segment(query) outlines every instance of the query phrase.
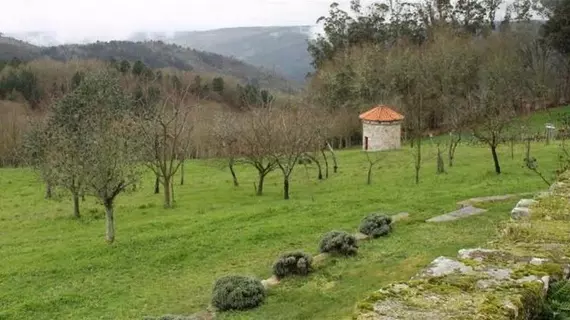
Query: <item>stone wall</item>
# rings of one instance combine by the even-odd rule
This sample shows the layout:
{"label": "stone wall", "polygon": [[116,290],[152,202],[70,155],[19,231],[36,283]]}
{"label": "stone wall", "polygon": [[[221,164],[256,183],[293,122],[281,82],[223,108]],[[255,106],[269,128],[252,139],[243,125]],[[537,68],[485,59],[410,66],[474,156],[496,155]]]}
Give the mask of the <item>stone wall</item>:
{"label": "stone wall", "polygon": [[363,146],[363,150],[365,150],[365,140],[368,136],[368,151],[378,151],[395,149],[399,149],[401,146],[401,123],[399,122],[388,123],[368,122],[364,121],[363,124],[363,138],[362,142]]}
{"label": "stone wall", "polygon": [[498,237],[485,248],[461,249],[455,257],[439,257],[407,282],[391,284],[373,293],[366,299],[357,305],[355,319],[393,320],[400,319],[424,319],[428,320],[461,319],[483,319],[496,320],[519,319],[531,319],[542,303],[552,279],[567,278],[569,273],[570,253],[570,174],[565,174],[548,192],[537,195],[536,200],[524,199],[519,202],[513,211],[511,220],[500,226]]}

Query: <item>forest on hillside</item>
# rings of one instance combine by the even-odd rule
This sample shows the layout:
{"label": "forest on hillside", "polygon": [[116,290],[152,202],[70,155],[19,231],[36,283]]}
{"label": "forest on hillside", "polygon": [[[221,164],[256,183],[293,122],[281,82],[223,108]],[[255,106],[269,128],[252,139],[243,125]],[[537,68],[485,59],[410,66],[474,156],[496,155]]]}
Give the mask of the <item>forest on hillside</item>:
{"label": "forest on hillside", "polygon": [[179,94],[184,92],[193,97],[192,101],[204,106],[207,113],[223,110],[243,110],[250,107],[266,107],[275,102],[278,97],[283,101],[288,101],[286,94],[260,87],[258,82],[245,83],[233,77],[167,68],[154,69],[137,59],[133,64],[127,60],[111,60],[106,62],[98,60],[74,60],[63,62],[46,59],[24,62],[18,59],[7,61],[0,61],[0,141],[0,166],[11,166],[23,164],[27,161],[23,155],[23,140],[26,133],[34,124],[47,116],[59,101],[76,90],[87,75],[104,70],[115,73],[124,91],[131,95],[136,104],[142,106],[164,103],[172,92]]}
{"label": "forest on hillside", "polygon": [[262,69],[233,58],[210,52],[192,49],[173,44],[167,44],[161,41],[147,41],[141,42],[121,41],[97,42],[89,44],[71,44],[46,47],[38,47],[22,41],[7,37],[2,37],[0,33],[0,61],[8,61],[14,58],[24,61],[43,59],[52,59],[58,61],[81,60],[95,59],[104,61],[119,60],[126,60],[132,63],[139,60],[151,68],[171,68],[202,73],[211,73],[234,77],[243,82],[257,82],[262,86],[281,91],[294,91],[299,89],[299,84],[288,80],[272,71]]}

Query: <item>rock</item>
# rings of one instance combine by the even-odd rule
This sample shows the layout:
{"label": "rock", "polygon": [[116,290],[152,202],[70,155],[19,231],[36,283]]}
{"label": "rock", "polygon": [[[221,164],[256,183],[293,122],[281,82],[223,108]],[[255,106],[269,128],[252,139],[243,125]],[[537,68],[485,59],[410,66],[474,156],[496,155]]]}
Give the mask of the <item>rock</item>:
{"label": "rock", "polygon": [[525,283],[530,282],[537,281],[540,279],[536,276],[532,275],[528,276],[526,276],[522,278],[516,280],[517,283]]}
{"label": "rock", "polygon": [[330,255],[327,253],[322,253],[315,256],[313,256],[313,266],[317,267],[323,264],[325,260],[327,260],[328,259]]}
{"label": "rock", "polygon": [[532,205],[536,204],[537,202],[536,200],[530,199],[521,199],[516,205],[517,208],[528,208]]}
{"label": "rock", "polygon": [[280,281],[275,275],[267,279],[261,281],[262,285],[267,289],[274,286],[278,285],[280,282]]}
{"label": "rock", "polygon": [[368,235],[358,232],[354,234],[354,238],[355,237],[357,241],[367,240],[371,238]]}
{"label": "rock", "polygon": [[461,259],[471,259],[475,260],[479,262],[481,262],[485,259],[482,257],[498,252],[497,250],[493,250],[480,248],[476,248],[474,249],[462,249],[458,251],[458,258]]}
{"label": "rock", "polygon": [[485,279],[483,280],[478,280],[476,284],[477,288],[482,289],[487,289],[495,287],[501,284],[498,281],[490,279],[491,280]]}
{"label": "rock", "polygon": [[421,277],[437,277],[446,275],[458,272],[462,274],[468,274],[473,272],[473,268],[464,264],[464,263],[441,256],[437,258],[424,270],[420,274]]}
{"label": "rock", "polygon": [[395,215],[391,216],[392,220],[392,222],[395,222],[403,220],[407,220],[409,217],[410,216],[409,213],[405,212],[402,212]]}
{"label": "rock", "polygon": [[531,214],[531,212],[529,208],[521,207],[515,207],[511,212],[511,218],[517,220],[526,219],[530,218]]}
{"label": "rock", "polygon": [[486,271],[486,273],[491,277],[497,280],[505,280],[510,278],[512,271],[513,270],[507,269],[491,269]]}
{"label": "rock", "polygon": [[544,263],[549,261],[549,259],[537,258],[532,258],[530,262],[530,264],[535,265],[542,265]]}
{"label": "rock", "polygon": [[557,182],[555,183],[550,186],[549,191],[550,193],[554,193],[557,189],[563,188],[565,185],[565,183],[561,182]]}
{"label": "rock", "polygon": [[386,300],[374,304],[373,309],[374,313],[360,315],[357,319],[362,320],[366,319],[383,320],[415,319],[428,320],[438,320],[445,319],[447,315],[443,312],[438,310],[424,310],[417,308],[411,308],[399,301],[391,300]]}
{"label": "rock", "polygon": [[551,196],[551,192],[545,191],[541,192],[539,192],[535,197],[535,198],[540,199],[541,199]]}
{"label": "rock", "polygon": [[548,292],[548,291],[550,283],[550,276],[543,276],[541,279],[542,283],[544,284],[543,288],[543,292],[542,292],[545,297]]}
{"label": "rock", "polygon": [[516,197],[519,195],[513,194],[509,194],[505,195],[500,195],[483,197],[473,198],[461,201],[457,203],[460,209],[461,208],[472,206],[478,203],[493,202],[508,200]]}
{"label": "rock", "polygon": [[405,291],[409,289],[409,286],[405,284],[396,284],[392,287],[392,291],[396,293],[401,293],[399,292]]}
{"label": "rock", "polygon": [[460,209],[456,211],[448,213],[443,215],[437,216],[427,220],[426,222],[433,222],[437,223],[440,222],[444,222],[456,220],[474,215],[480,214],[487,211],[487,210],[482,209],[473,207],[474,206],[468,206]]}

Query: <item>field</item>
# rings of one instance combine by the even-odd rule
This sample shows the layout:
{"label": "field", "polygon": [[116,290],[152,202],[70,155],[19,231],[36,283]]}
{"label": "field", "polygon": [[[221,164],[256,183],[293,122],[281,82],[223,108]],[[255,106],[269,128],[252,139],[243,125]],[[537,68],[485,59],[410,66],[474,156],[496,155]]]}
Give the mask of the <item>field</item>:
{"label": "field", "polygon": [[[455,209],[457,201],[472,197],[544,190],[548,188],[542,180],[523,166],[524,151],[522,145],[516,145],[513,160],[507,145],[499,149],[503,175],[494,174],[490,151],[484,147],[459,145],[455,165],[442,175],[436,175],[435,147],[428,144],[425,151],[420,185],[414,185],[413,159],[408,145],[397,151],[382,153],[383,161],[374,169],[372,185],[366,185],[367,160],[358,149],[339,152],[339,172],[322,181],[316,181],[316,168],[297,166],[291,188],[291,201],[282,200],[280,172],[274,172],[268,178],[263,197],[254,196],[255,172],[246,166],[237,168],[241,186],[234,189],[229,171],[216,161],[192,161],[186,168],[186,185],[175,187],[176,208],[168,210],[162,208],[162,195],[154,195],[152,176],[147,176],[137,192],[119,196],[116,211],[117,240],[111,247],[104,242],[104,209],[91,198],[82,203],[83,217],[79,220],[72,219],[71,202],[64,194],[59,200],[43,200],[43,186],[34,173],[27,169],[0,169],[0,231],[0,319],[140,319],[145,315],[188,314],[205,309],[209,303],[212,285],[216,278],[229,274],[243,274],[266,278],[270,276],[272,262],[283,252],[299,249],[316,254],[321,234],[334,229],[355,232],[361,219],[370,212],[393,214],[404,211],[410,212],[410,220],[397,224],[393,233],[388,237],[362,244],[357,257],[331,260],[326,267],[305,278],[288,279],[271,291],[264,305],[252,311],[220,314],[220,319],[336,319],[349,318],[357,301],[384,284],[408,278],[437,256],[454,254],[458,249],[483,245],[494,237],[499,223],[507,219],[516,200],[487,205],[489,211],[481,215],[450,223],[428,224],[423,220]],[[551,173],[557,166],[558,144],[535,143],[532,149],[543,171]]]}

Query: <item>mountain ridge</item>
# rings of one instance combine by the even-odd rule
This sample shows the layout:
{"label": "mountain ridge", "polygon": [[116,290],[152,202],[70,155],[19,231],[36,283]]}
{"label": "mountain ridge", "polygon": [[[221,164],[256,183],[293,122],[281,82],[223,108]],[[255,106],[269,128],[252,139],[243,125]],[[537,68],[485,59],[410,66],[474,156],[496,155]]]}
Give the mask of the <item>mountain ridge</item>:
{"label": "mountain ridge", "polygon": [[182,70],[186,70],[204,73],[210,73],[231,76],[246,83],[254,81],[264,87],[289,92],[300,89],[301,84],[288,80],[274,72],[251,65],[231,57],[205,51],[187,48],[178,45],[165,43],[161,41],[147,41],[143,42],[123,41],[99,41],[87,44],[68,44],[55,46],[41,47],[30,44],[26,42],[9,37],[0,36],[0,60],[8,60],[17,57],[22,60],[30,60],[44,58],[49,58],[60,61],[75,59],[125,60],[132,61],[140,60],[150,67],[155,68],[163,68],[172,67]]}
{"label": "mountain ridge", "polygon": [[[230,27],[207,30],[187,31],[182,30],[174,31],[135,31],[120,41],[162,41],[168,44],[174,44],[189,48],[220,54],[224,56],[233,57],[244,62],[284,76],[291,80],[303,83],[307,74],[313,70],[310,64],[311,58],[307,50],[309,40],[314,32],[315,25],[298,25],[294,26],[264,26]],[[66,43],[58,42],[58,34],[46,32],[25,32],[23,33],[8,33],[9,36],[27,41],[37,45],[40,44],[61,45]],[[97,43],[95,38],[90,41],[83,41],[79,44]]]}

